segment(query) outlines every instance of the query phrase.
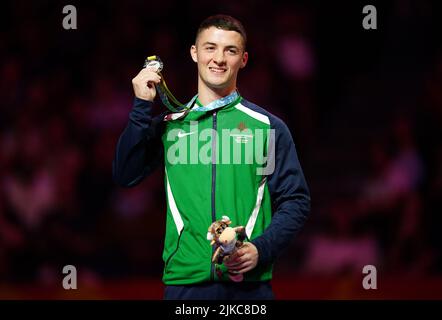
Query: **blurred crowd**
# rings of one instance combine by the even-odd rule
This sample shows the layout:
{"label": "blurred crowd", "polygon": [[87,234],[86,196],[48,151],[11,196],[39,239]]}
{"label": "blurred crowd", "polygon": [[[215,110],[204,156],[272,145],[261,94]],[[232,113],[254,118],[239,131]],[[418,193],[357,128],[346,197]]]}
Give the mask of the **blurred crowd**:
{"label": "blurred crowd", "polygon": [[[135,188],[121,189],[112,182],[111,168],[116,142],[127,121],[133,98],[131,83],[147,55],[158,54],[165,63],[164,75],[174,95],[184,102],[196,93],[196,69],[188,53],[200,21],[208,15],[221,12],[233,15],[243,22],[248,32],[250,61],[239,77],[239,90],[242,96],[264,107],[284,120],[291,129],[312,196],[312,212],[307,224],[277,265],[281,274],[327,274],[360,273],[364,265],[372,264],[384,273],[430,275],[442,272],[440,233],[442,202],[442,50],[436,43],[434,13],[428,1],[393,1],[391,6],[385,6],[384,25],[379,20],[379,31],[364,31],[361,26],[362,8],[356,8],[356,18],[339,19],[329,31],[331,17],[327,9],[302,3],[275,5],[264,10],[260,1],[227,1],[221,5],[195,0],[184,3],[168,0],[159,2],[133,1],[78,4],[78,30],[64,30],[61,23],[63,3],[11,1],[2,6],[8,14],[1,22],[0,109],[0,282],[19,283],[51,283],[58,280],[63,266],[70,264],[82,270],[81,275],[91,281],[142,276],[160,278],[163,268],[161,257],[164,226],[165,201],[162,170],[158,170]],[[164,108],[158,102],[157,111]]]}

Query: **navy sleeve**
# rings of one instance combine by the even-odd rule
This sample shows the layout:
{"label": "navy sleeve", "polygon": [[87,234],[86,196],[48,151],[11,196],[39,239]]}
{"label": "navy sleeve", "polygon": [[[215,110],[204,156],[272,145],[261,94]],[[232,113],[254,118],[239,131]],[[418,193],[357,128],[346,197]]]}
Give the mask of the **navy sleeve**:
{"label": "navy sleeve", "polygon": [[298,158],[293,140],[289,130],[282,120],[273,117],[271,124],[275,132],[275,160],[274,171],[268,177],[268,186],[272,202],[272,206],[273,214],[271,222],[262,235],[254,239],[252,243],[257,247],[259,255],[259,264],[267,264],[273,262],[276,258],[290,243],[294,236],[302,228],[310,210],[310,195]]}
{"label": "navy sleeve", "polygon": [[126,127],[120,136],[116,147],[115,156],[113,162],[113,179],[119,185],[125,187],[131,187],[137,185],[146,176],[152,172],[158,167],[162,160],[163,149],[161,141],[162,127],[162,117],[160,116],[155,118],[152,116],[153,102],[135,98],[133,107],[129,115],[129,120]]}

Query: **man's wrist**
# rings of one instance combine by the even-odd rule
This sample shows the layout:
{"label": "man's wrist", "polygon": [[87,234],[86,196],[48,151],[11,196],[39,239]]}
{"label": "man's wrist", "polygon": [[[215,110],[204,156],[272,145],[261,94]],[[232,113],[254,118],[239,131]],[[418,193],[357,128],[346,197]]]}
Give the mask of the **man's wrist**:
{"label": "man's wrist", "polygon": [[250,242],[256,247],[258,254],[258,265],[260,265],[267,264],[271,262],[271,258],[269,253],[264,243],[264,239],[261,239],[261,237],[259,237],[251,241]]}
{"label": "man's wrist", "polygon": [[153,103],[154,101],[153,99],[151,100],[143,98],[136,96],[135,95],[135,100],[139,102]]}

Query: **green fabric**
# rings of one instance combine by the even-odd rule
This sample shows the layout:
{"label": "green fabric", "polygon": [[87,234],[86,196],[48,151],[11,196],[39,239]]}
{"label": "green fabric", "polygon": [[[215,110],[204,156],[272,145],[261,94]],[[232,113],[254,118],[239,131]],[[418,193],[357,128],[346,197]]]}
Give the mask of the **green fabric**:
{"label": "green fabric", "polygon": [[[216,142],[218,146],[217,162],[213,171],[212,161],[201,163],[196,152],[191,153],[191,144],[197,146],[198,153],[208,154],[208,159],[212,159],[212,135],[198,138],[198,134],[205,129],[212,129],[214,124],[214,111],[189,113],[184,119],[167,122],[163,140],[165,155],[165,180],[167,200],[166,236],[164,244],[163,259],[165,263],[163,280],[166,285],[181,285],[213,280],[220,280],[211,267],[211,260],[213,249],[207,239],[207,231],[212,222],[212,192],[214,192],[216,219],[220,219],[226,214],[232,221],[231,226],[246,226],[256,204],[258,189],[263,177],[256,174],[257,168],[265,166],[252,157],[247,162],[244,156],[246,148],[251,148],[261,156],[266,156],[268,137],[264,135],[263,143],[256,146],[254,142],[256,129],[260,129],[267,133],[271,126],[236,108],[241,98],[231,104],[216,110],[217,130],[219,137]],[[270,223],[272,213],[270,195],[265,183],[262,201],[250,240],[260,235]],[[260,266],[245,274],[245,281],[271,280],[272,266]],[[167,190],[167,182],[170,186],[170,190],[185,228],[179,234],[173,217],[170,200]],[[234,142],[235,137],[226,136],[223,141],[221,133],[223,129],[236,129],[239,134],[254,135],[247,143]],[[233,154],[241,149],[241,164],[233,164]],[[221,152],[227,143],[230,138],[230,155]],[[180,132],[187,133],[194,132],[183,139],[176,135]],[[215,187],[212,191],[212,176],[215,171]],[[222,280],[230,282],[225,271]],[[186,163],[176,163],[177,158],[188,162]],[[192,159],[198,163],[190,163]],[[230,163],[225,162],[230,158]]]}

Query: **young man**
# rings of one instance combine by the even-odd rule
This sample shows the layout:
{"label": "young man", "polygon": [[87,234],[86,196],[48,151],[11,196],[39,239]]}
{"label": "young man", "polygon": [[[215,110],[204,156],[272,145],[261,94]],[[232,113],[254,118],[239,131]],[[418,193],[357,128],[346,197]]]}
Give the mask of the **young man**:
{"label": "young man", "polygon": [[[129,187],[134,186],[164,161],[167,202],[167,223],[163,254],[164,266],[165,299],[273,299],[273,294],[270,283],[273,263],[278,255],[289,243],[298,230],[302,227],[310,208],[310,196],[289,130],[282,121],[263,109],[242,98],[236,89],[238,71],[247,65],[248,55],[246,48],[246,33],[240,22],[230,16],[218,15],[204,19],[198,30],[195,43],[189,51],[198,68],[198,94],[189,104],[190,112],[176,113],[174,117],[152,117],[153,101],[156,95],[155,84],[160,83],[160,76],[151,69],[145,68],[132,80],[135,96],[133,109],[130,113],[128,125],[119,139],[113,164],[114,178],[119,185]],[[243,246],[239,249],[217,270],[211,262],[213,250],[207,238],[207,231],[212,222],[219,220],[228,215],[232,222],[231,226],[244,226],[247,236]],[[244,275],[243,282],[231,282],[228,273]]]}

